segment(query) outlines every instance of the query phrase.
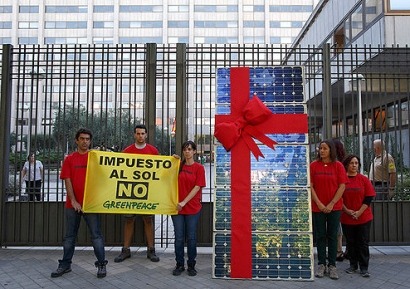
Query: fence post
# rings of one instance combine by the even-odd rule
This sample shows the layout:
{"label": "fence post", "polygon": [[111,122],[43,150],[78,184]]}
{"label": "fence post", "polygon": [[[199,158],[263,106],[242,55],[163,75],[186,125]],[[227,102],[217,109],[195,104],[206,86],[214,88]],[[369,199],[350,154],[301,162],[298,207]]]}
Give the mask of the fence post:
{"label": "fence post", "polygon": [[186,108],[187,104],[186,69],[186,43],[177,43],[176,74],[176,122],[177,126],[176,133],[175,138],[176,136],[176,154],[182,155],[181,148],[183,142],[186,141],[188,136],[187,131],[187,113]]}
{"label": "fence post", "polygon": [[145,82],[146,87],[144,120],[144,124],[147,126],[148,132],[148,143],[155,144],[156,124],[156,81],[157,51],[157,44],[153,43],[147,43],[146,46],[146,84]]}
{"label": "fence post", "polygon": [[330,139],[332,136],[332,106],[331,83],[331,73],[330,50],[330,45],[328,42],[323,49],[323,81],[322,100],[323,116],[322,114],[323,120],[323,130],[322,139]]}
{"label": "fence post", "polygon": [[2,172],[0,176],[0,188],[1,192],[0,205],[0,230],[1,234],[0,243],[1,247],[6,239],[5,223],[5,203],[7,195],[7,191],[9,184],[9,168],[10,146],[10,128],[11,112],[12,90],[12,79],[11,75],[12,71],[11,65],[12,61],[12,45],[8,44],[4,44],[2,52],[2,65],[0,107],[0,127],[2,128],[0,131],[0,164],[2,164]]}

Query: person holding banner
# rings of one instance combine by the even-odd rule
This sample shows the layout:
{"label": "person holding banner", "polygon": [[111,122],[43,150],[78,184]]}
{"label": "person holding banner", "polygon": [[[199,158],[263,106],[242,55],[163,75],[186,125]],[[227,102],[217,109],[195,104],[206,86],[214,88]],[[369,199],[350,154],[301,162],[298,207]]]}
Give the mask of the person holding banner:
{"label": "person holding banner", "polygon": [[83,213],[82,209],[87,166],[88,162],[88,154],[92,138],[92,132],[84,127],[76,131],[75,140],[77,147],[77,151],[67,156],[63,162],[60,178],[64,180],[67,193],[65,209],[66,232],[63,242],[63,258],[59,261],[59,265],[57,269],[51,273],[51,277],[59,277],[71,271],[72,258],[74,254],[76,240],[80,224],[81,218],[84,218],[90,232],[94,253],[97,258],[95,265],[98,269],[97,274],[98,279],[106,276],[106,265],[108,262],[105,258],[105,250],[103,237],[101,232],[99,215],[92,213]]}
{"label": "person holding banner", "polygon": [[182,144],[183,159],[180,166],[180,170],[178,178],[178,202],[177,206],[178,214],[171,216],[173,222],[175,237],[174,241],[176,266],[172,273],[173,275],[178,276],[185,270],[184,251],[184,244],[187,239],[187,252],[188,258],[187,263],[188,267],[187,271],[189,276],[194,276],[198,274],[195,268],[197,252],[196,235],[197,226],[201,210],[202,187],[206,187],[205,174],[205,170],[203,165],[194,161],[194,157],[197,147],[195,143],[191,141],[187,141]]}
{"label": "person holding banner", "polygon": [[[327,272],[330,278],[336,280],[339,278],[336,267],[337,243],[337,236],[339,228],[339,223],[343,204],[342,197],[345,189],[345,185],[348,181],[346,173],[343,164],[337,160],[337,154],[335,145],[332,140],[325,140],[320,143],[317,158],[310,165],[310,173],[312,205],[312,214],[314,225],[318,258],[318,267],[315,276],[321,279]],[[326,247],[328,247],[328,264],[326,264]]]}
{"label": "person holding banner", "polygon": [[[135,142],[127,147],[122,151],[125,153],[142,154],[155,155],[159,155],[158,150],[153,146],[147,143],[146,144],[147,134],[147,126],[140,124],[135,126],[134,131],[134,138]],[[136,215],[125,215],[124,232],[124,242],[123,247],[119,256],[117,256],[114,260],[116,263],[124,261],[126,259],[131,257],[130,247],[132,240],[134,232],[134,227]],[[144,230],[146,238],[147,244],[147,258],[154,262],[158,262],[160,258],[156,255],[154,243],[154,228],[153,215],[143,215],[144,226]]]}

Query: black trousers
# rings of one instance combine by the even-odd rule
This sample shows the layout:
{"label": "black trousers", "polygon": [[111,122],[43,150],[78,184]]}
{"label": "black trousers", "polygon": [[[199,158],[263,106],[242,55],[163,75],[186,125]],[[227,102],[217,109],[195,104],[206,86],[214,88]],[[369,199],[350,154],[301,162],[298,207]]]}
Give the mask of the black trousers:
{"label": "black trousers", "polygon": [[346,246],[349,256],[350,266],[355,268],[359,268],[363,271],[367,271],[368,269],[370,255],[369,250],[369,239],[370,233],[371,221],[363,224],[357,225],[348,225],[342,224],[343,232],[346,239]]}

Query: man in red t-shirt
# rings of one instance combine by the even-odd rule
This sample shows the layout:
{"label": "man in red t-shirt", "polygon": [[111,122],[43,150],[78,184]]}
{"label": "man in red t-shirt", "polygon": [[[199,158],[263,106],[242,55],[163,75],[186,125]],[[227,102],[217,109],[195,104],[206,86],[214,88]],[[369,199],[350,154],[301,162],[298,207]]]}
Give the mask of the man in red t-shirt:
{"label": "man in red t-shirt", "polygon": [[88,161],[88,153],[92,138],[92,131],[82,128],[77,131],[75,138],[77,146],[77,150],[65,158],[62,167],[60,178],[64,180],[67,193],[65,213],[66,231],[63,243],[63,250],[64,248],[63,258],[59,261],[59,265],[57,269],[51,273],[51,277],[59,277],[71,271],[72,258],[74,253],[76,240],[81,219],[83,217],[87,225],[91,235],[92,244],[94,249],[94,253],[97,258],[95,265],[98,269],[97,274],[98,279],[106,276],[106,265],[108,262],[105,258],[105,253],[104,242],[100,227],[100,222],[99,215],[91,213],[84,214],[82,209],[85,185],[86,172]]}
{"label": "man in red t-shirt", "polygon": [[[159,155],[158,150],[153,146],[147,143],[146,144],[147,133],[147,129],[145,125],[137,125],[134,129],[134,135],[135,143],[127,147],[122,151],[125,153],[142,154],[155,155]],[[134,232],[134,228],[135,220],[136,215],[125,215],[124,232],[124,242],[122,250],[119,256],[114,259],[114,262],[122,262],[127,258],[131,257],[130,247],[132,240]],[[154,242],[154,226],[153,215],[143,215],[144,229],[147,242],[147,258],[154,262],[158,262],[160,257],[156,256]]]}

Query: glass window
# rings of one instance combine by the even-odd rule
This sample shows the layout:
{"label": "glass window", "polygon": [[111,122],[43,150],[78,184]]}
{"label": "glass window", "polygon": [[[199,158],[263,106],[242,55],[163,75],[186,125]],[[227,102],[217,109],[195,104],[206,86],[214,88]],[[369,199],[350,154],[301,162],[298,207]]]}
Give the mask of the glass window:
{"label": "glass window", "polygon": [[19,13],[39,13],[39,6],[27,6],[21,5],[23,6],[19,6]]}
{"label": "glass window", "polygon": [[0,37],[0,44],[11,44],[11,37]]}
{"label": "glass window", "polygon": [[270,5],[269,7],[269,11],[272,12],[312,12],[313,10],[313,6],[311,5]]}
{"label": "glass window", "polygon": [[383,10],[382,6],[382,2],[378,0],[366,0],[365,5],[365,16],[366,26],[367,26],[375,19],[380,15],[382,14],[382,10]]}
{"label": "glass window", "polygon": [[12,6],[0,6],[0,13],[12,13]]}
{"label": "glass window", "polygon": [[148,5],[120,5],[119,10],[119,12],[162,12],[162,6]]}
{"label": "glass window", "polygon": [[38,44],[38,38],[36,37],[19,37],[18,39],[18,43],[23,45],[26,44]]}
{"label": "glass window", "polygon": [[119,39],[119,43],[122,44],[126,44],[143,43],[163,43],[162,41],[162,37],[120,37]]}
{"label": "glass window", "polygon": [[187,5],[169,5],[168,7],[168,11],[171,12],[188,12],[189,10],[189,6]]}
{"label": "glass window", "polygon": [[243,24],[244,27],[249,28],[264,28],[265,22],[263,21],[244,21]]}
{"label": "glass window", "polygon": [[168,27],[171,28],[189,28],[189,21],[168,21]]}
{"label": "glass window", "polygon": [[363,28],[363,13],[362,5],[361,5],[352,13],[351,20],[351,25],[352,39],[354,39],[358,34],[362,32]]}
{"label": "glass window", "polygon": [[410,2],[407,0],[389,0],[388,3],[388,10],[390,11],[395,10],[397,11],[410,10]]}
{"label": "glass window", "polygon": [[38,22],[28,22],[23,21],[19,22],[19,28],[24,29],[37,29],[38,27]]}
{"label": "glass window", "polygon": [[195,21],[194,23],[194,27],[197,28],[236,28],[237,26],[237,22],[229,21]]}
{"label": "glass window", "polygon": [[270,21],[270,28],[280,28],[281,22],[279,21]]}
{"label": "glass window", "polygon": [[10,21],[0,21],[0,29],[11,29],[12,27],[12,22]]}
{"label": "glass window", "polygon": [[87,13],[87,6],[58,6],[46,5],[45,8],[45,13]]}
{"label": "glass window", "polygon": [[87,28],[87,21],[66,21],[68,22],[62,21],[46,21],[45,26],[46,29],[82,29]]}
{"label": "glass window", "polygon": [[93,28],[113,28],[114,24],[112,21],[94,21],[93,24]]}
{"label": "glass window", "polygon": [[112,5],[94,5],[93,8],[93,12],[96,13],[110,13],[114,12],[114,6]]}

